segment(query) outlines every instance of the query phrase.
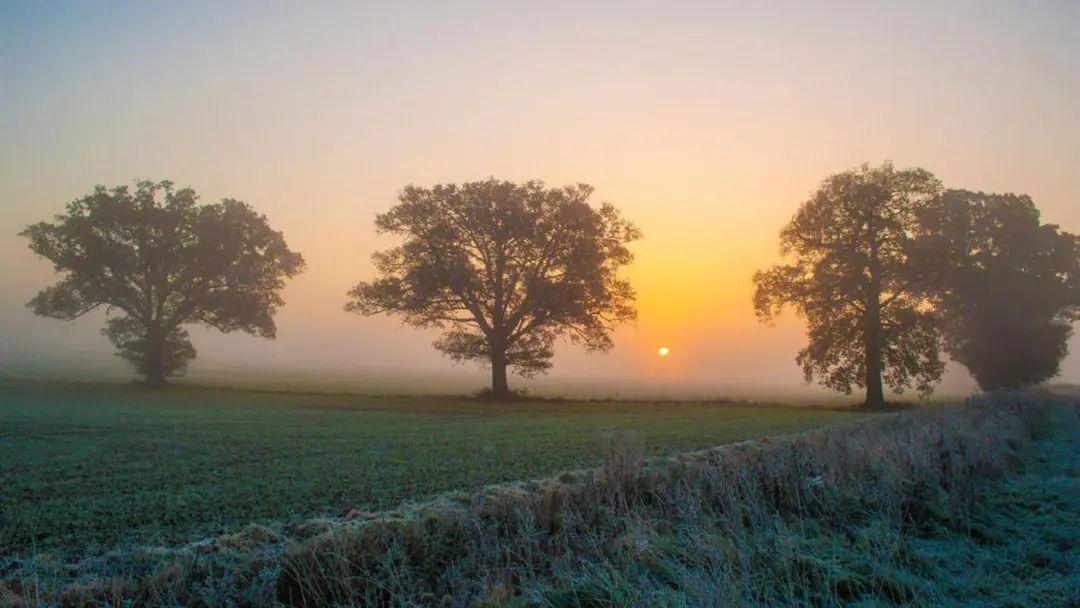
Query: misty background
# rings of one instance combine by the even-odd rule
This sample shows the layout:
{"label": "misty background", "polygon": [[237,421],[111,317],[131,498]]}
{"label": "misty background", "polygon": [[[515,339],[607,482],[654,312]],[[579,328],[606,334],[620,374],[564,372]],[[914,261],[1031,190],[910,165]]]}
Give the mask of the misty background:
{"label": "misty background", "polygon": [[[595,185],[594,205],[608,199],[645,232],[627,274],[638,292],[638,322],[615,332],[615,349],[603,356],[561,344],[549,376],[513,384],[542,392],[630,396],[823,396],[826,392],[804,386],[794,356],[805,342],[800,321],[788,313],[772,328],[753,318],[751,274],[779,260],[777,233],[823,177],[865,162],[926,167],[950,187],[1030,194],[1048,222],[1080,231],[1080,37],[1080,4],[929,3],[750,7],[732,3],[546,3],[542,6],[508,3],[381,6],[308,3],[301,5],[87,3],[73,7],[5,3],[0,12],[0,375],[87,379],[133,378],[101,332],[103,311],[71,323],[35,317],[24,303],[53,280],[50,264],[33,256],[17,233],[30,223],[49,218],[95,186],[163,178],[194,187],[206,203],[230,196],[253,204],[307,261],[308,270],[284,289],[276,342],[190,327],[198,355],[189,368],[190,381],[396,392],[458,392],[483,387],[488,372],[473,365],[457,366],[430,347],[438,332],[402,327],[398,318],[361,318],[343,311],[348,288],[375,275],[368,256],[395,241],[374,234],[374,215],[389,208],[404,185],[498,178]],[[1080,341],[1074,338],[1060,380],[1080,380]],[[962,391],[974,386],[963,370],[953,365],[939,392]],[[661,345],[672,348],[671,358],[656,357]]]}

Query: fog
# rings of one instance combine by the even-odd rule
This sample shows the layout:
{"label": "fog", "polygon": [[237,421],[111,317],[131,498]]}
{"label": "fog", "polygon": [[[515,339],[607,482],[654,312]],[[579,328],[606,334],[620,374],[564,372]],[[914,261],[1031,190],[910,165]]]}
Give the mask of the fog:
{"label": "fog", "polygon": [[[950,187],[1031,194],[1046,221],[1080,232],[1080,184],[1074,175],[1080,155],[1080,7],[1067,3],[1009,7],[986,3],[825,8],[639,4],[583,7],[573,4],[424,7],[141,5],[52,7],[6,4],[0,8],[0,351],[0,375],[121,380],[134,378],[101,334],[104,310],[70,323],[35,317],[24,303],[54,279],[50,265],[32,254],[17,233],[28,224],[49,218],[97,184],[118,185],[137,179],[168,179],[195,188],[206,202],[232,197],[252,203],[307,261],[307,271],[286,286],[276,341],[192,328],[197,355],[188,382],[379,392],[463,392],[484,386],[485,370],[451,363],[430,346],[438,332],[403,327],[397,318],[352,316],[343,310],[348,288],[375,275],[369,255],[395,242],[374,232],[374,215],[391,207],[403,186],[497,178],[595,185],[594,202],[610,201],[645,232],[626,275],[638,291],[638,321],[615,332],[613,351],[597,355],[560,343],[550,375],[512,384],[541,393],[620,396],[825,398],[829,393],[804,385],[794,355],[804,343],[800,321],[788,313],[772,327],[757,323],[751,307],[752,273],[779,260],[777,232],[824,176],[866,162],[925,167]],[[1060,378],[1080,381],[1080,342],[1074,339]],[[940,393],[964,392],[973,385],[963,371],[950,368]]]}

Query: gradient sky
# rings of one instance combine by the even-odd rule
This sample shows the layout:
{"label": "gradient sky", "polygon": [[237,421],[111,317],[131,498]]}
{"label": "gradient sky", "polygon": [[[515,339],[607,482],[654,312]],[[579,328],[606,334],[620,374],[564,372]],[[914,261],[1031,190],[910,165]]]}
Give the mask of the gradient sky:
{"label": "gradient sky", "polygon": [[[71,323],[35,318],[23,304],[52,278],[50,264],[31,255],[16,233],[31,222],[46,219],[95,185],[167,178],[195,188],[207,202],[230,196],[252,203],[307,258],[309,270],[286,288],[277,342],[194,330],[193,379],[232,375],[241,366],[255,375],[319,374],[348,379],[448,377],[482,385],[483,371],[456,367],[431,349],[432,333],[402,327],[394,318],[360,318],[342,311],[347,288],[374,275],[368,256],[393,241],[374,235],[373,216],[392,205],[402,185],[498,178],[590,183],[645,231],[628,274],[639,292],[639,321],[619,331],[611,354],[590,356],[571,346],[559,348],[549,383],[589,380],[627,392],[644,387],[696,387],[716,393],[799,388],[802,376],[793,359],[803,342],[800,322],[789,313],[773,327],[760,326],[751,313],[751,274],[779,260],[777,232],[824,176],[867,161],[928,168],[951,187],[1031,194],[1047,220],[1080,232],[1080,3],[882,3],[671,3],[313,3],[75,3],[3,2],[0,13],[0,370],[62,374],[71,366],[89,366],[97,374],[126,374],[100,330],[102,314]],[[1080,353],[1065,362],[1063,378],[1080,381]],[[947,386],[966,387],[965,374],[952,372]],[[674,354],[662,362],[654,353],[663,344]]]}

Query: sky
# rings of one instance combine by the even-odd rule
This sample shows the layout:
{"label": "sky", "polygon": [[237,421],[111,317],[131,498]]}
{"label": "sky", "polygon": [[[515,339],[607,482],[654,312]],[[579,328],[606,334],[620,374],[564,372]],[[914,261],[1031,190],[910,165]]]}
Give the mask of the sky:
{"label": "sky", "polygon": [[[1080,4],[1069,2],[838,3],[508,2],[482,3],[97,3],[0,2],[0,308],[0,373],[128,377],[101,331],[103,312],[70,323],[34,317],[24,303],[53,279],[51,265],[33,256],[17,233],[100,184],[128,184],[137,179],[166,179],[195,188],[206,202],[230,196],[255,205],[307,260],[308,270],[285,288],[276,341],[193,329],[198,358],[190,366],[191,380],[306,379],[401,391],[483,386],[484,370],[450,363],[430,347],[436,333],[405,327],[394,317],[362,318],[343,311],[347,289],[374,276],[370,254],[395,242],[374,232],[374,216],[392,206],[405,184],[427,185],[487,178],[590,184],[645,232],[626,275],[638,291],[638,321],[615,332],[615,349],[598,355],[560,344],[550,376],[535,383],[510,382],[542,391],[732,395],[807,391],[793,357],[804,342],[800,320],[788,312],[771,327],[758,323],[751,308],[752,273],[779,261],[778,231],[825,176],[866,162],[925,167],[951,187],[1030,194],[1049,222],[1080,232]],[[1080,382],[1080,341],[1074,340],[1061,378]],[[952,365],[943,390],[965,390],[972,383]]]}

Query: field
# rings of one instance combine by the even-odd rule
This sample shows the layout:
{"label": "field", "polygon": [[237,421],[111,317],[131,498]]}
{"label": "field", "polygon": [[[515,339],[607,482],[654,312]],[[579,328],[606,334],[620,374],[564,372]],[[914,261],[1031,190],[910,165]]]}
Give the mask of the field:
{"label": "field", "polygon": [[[291,519],[235,526],[227,533],[172,547],[126,545],[97,556],[39,549],[32,554],[0,556],[0,604],[18,606],[482,606],[510,608],[820,606],[1080,606],[1080,492],[1078,403],[1074,398],[1028,393],[986,395],[960,407],[916,408],[788,435],[648,459],[640,443],[627,433],[593,448],[579,447],[581,461],[599,460],[596,467],[454,493],[383,512],[355,512],[305,519],[297,507]],[[179,425],[184,402],[198,396],[195,412],[238,410],[226,427],[244,417],[266,427],[257,414],[319,402],[333,413],[395,412],[403,418],[457,414],[521,420],[572,417],[562,404],[532,403],[508,413],[472,401],[377,400],[381,407],[350,397],[272,397],[228,393],[215,396],[232,404],[205,410],[213,394],[180,391],[150,399],[135,392],[127,396]],[[575,404],[583,417],[598,416],[612,429],[614,419],[628,418],[656,437],[666,437],[658,404],[588,404]],[[715,405],[666,404],[685,429],[702,427],[722,409]],[[783,411],[740,407],[742,415],[720,416],[730,425]],[[176,525],[174,511],[162,527],[179,539],[198,527]],[[107,479],[93,504],[107,504],[108,488],[124,480]],[[127,521],[111,510],[107,519],[84,519],[85,525]],[[43,405],[41,411],[68,418],[72,412]],[[70,518],[80,515],[61,500],[54,503]],[[156,478],[166,495],[176,491],[172,481]],[[74,392],[66,389],[51,398],[70,402]],[[304,428],[304,417],[293,414],[294,430]],[[109,390],[108,402],[123,403],[123,396]],[[433,440],[421,449],[449,449]],[[152,496],[163,492],[143,484],[143,492]],[[518,442],[528,447],[528,433],[518,433]],[[149,429],[161,435],[167,421]]]}
{"label": "field", "polygon": [[352,509],[390,508],[405,500],[420,500],[441,492],[546,475],[599,464],[601,437],[613,431],[632,430],[651,455],[667,454],[819,426],[860,416],[848,411],[720,403],[526,402],[501,405],[453,398],[380,398],[340,395],[267,393],[174,387],[153,393],[134,387],[95,385],[43,385],[8,381],[0,386],[0,555],[56,553],[74,558],[125,545],[171,545],[236,530],[251,522],[286,521],[322,515],[341,515]]}

